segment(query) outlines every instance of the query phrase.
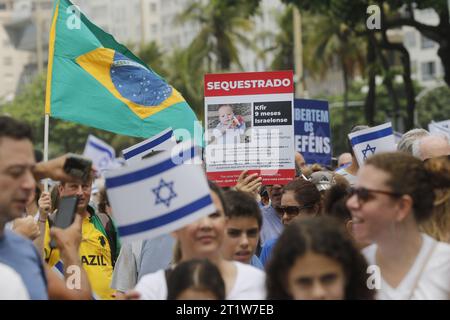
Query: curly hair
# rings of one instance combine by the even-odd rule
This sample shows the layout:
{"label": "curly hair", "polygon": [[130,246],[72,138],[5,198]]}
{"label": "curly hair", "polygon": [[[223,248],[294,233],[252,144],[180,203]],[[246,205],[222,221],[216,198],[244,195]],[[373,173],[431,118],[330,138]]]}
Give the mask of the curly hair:
{"label": "curly hair", "polygon": [[417,222],[422,222],[426,220],[431,216],[435,197],[434,189],[448,188],[450,179],[442,174],[442,172],[436,171],[429,167],[425,167],[424,163],[420,160],[406,153],[398,152],[385,153],[377,154],[369,158],[364,165],[370,165],[389,174],[390,178],[386,181],[386,185],[399,194],[410,195],[413,200],[413,213]]}
{"label": "curly hair", "polygon": [[348,300],[360,299],[364,300],[373,299],[375,292],[369,289],[366,284],[367,276],[367,263],[365,259],[359,251],[354,245],[351,239],[334,218],[321,216],[323,217],[314,217],[301,220],[297,220],[287,226],[278,240],[274,248],[273,253],[266,270],[267,275],[266,279],[267,299],[278,300],[278,299],[289,300],[293,298],[287,288],[287,281],[288,274],[298,258],[300,258],[309,252],[323,255],[338,262],[342,267],[344,271],[346,281],[345,292],[345,299]]}
{"label": "curly hair", "polygon": [[[441,180],[438,184],[444,187],[436,190],[435,191],[435,198],[434,205],[431,217],[420,226],[421,230],[439,241],[450,242],[450,190],[449,186],[450,176],[450,158],[445,156],[426,160],[425,163],[425,168],[434,174],[437,178]],[[447,180],[447,188],[445,186]]]}

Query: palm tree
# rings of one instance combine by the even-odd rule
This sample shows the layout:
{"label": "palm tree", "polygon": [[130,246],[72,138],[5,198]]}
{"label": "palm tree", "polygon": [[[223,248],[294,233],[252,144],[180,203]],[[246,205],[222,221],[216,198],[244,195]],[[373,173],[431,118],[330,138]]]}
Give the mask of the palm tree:
{"label": "palm tree", "polygon": [[149,66],[154,71],[161,76],[165,76],[167,72],[163,67],[163,52],[156,42],[152,41],[144,46],[138,53],[139,58]]}
{"label": "palm tree", "polygon": [[277,22],[280,28],[280,32],[274,36],[274,46],[266,50],[269,51],[274,51],[274,58],[271,65],[272,70],[294,70],[294,58],[293,51],[294,53],[293,30],[293,11],[292,6],[287,6],[286,10],[280,15],[276,17]]}
{"label": "palm tree", "polygon": [[350,28],[341,22],[334,19],[326,15],[305,15],[303,27],[304,26],[305,43],[304,48],[304,61],[307,69],[313,74],[322,78],[337,62],[341,70],[344,88],[344,102],[343,123],[347,124],[348,95],[352,77],[358,73],[363,74],[365,66],[365,52],[364,43],[360,41],[355,37]]}
{"label": "palm tree", "polygon": [[206,69],[209,71],[229,70],[234,65],[242,69],[239,57],[237,45],[238,42],[249,47],[251,43],[244,34],[252,30],[252,23],[249,18],[256,10],[259,1],[235,1],[211,0],[205,4],[200,1],[195,1],[189,4],[183,13],[179,15],[178,19],[179,23],[193,22],[199,25],[200,31],[189,46],[191,60],[194,65],[206,64]]}
{"label": "palm tree", "polygon": [[202,66],[195,65],[195,62],[191,60],[190,51],[183,49],[174,49],[170,55],[166,57],[165,61],[166,71],[167,69],[166,77],[167,81],[182,94],[185,99],[197,115],[199,119],[203,118],[204,111],[203,106],[203,76],[205,72]]}

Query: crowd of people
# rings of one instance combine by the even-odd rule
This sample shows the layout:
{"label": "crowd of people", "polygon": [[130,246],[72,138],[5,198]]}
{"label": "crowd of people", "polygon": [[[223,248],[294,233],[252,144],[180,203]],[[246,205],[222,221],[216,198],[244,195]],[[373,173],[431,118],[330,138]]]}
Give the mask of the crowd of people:
{"label": "crowd of people", "polygon": [[[446,137],[432,134],[423,129],[414,129],[404,134],[396,152],[374,154],[359,167],[352,149],[338,157],[338,166],[334,168],[313,164],[307,165],[301,153],[295,153],[296,175],[287,185],[264,185],[261,176],[243,171],[233,188],[221,188],[209,181],[210,194],[216,211],[171,233],[150,239],[121,244],[106,190],[102,187],[97,198],[92,195],[95,173],[83,181],[63,171],[66,155],[44,162],[36,158],[29,126],[10,117],[0,116],[0,288],[0,299],[141,299],[164,300],[208,299],[293,300],[329,299],[340,300],[403,299],[450,299],[450,143]],[[65,229],[55,228],[59,198],[75,195],[78,199],[74,223]],[[47,192],[41,182],[46,177],[58,182]],[[368,126],[354,126],[353,133]]]}

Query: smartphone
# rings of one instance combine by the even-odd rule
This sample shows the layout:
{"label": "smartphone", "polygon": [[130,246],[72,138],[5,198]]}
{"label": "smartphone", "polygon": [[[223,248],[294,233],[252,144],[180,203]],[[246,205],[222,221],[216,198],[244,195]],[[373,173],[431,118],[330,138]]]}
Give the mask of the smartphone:
{"label": "smartphone", "polygon": [[92,167],[92,162],[90,159],[74,154],[69,154],[66,160],[63,168],[66,173],[77,178],[79,178],[83,181],[87,181],[91,173]]}
{"label": "smartphone", "polygon": [[[77,210],[78,198],[77,196],[69,196],[65,197],[60,197],[59,204],[55,219],[53,226],[64,229],[68,227],[73,223],[76,211]],[[50,243],[50,248],[56,248],[56,242],[52,239]]]}

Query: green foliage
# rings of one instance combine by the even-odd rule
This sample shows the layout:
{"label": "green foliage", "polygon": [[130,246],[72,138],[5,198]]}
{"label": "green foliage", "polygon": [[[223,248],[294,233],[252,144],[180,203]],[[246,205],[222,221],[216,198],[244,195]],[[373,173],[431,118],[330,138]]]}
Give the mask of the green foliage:
{"label": "green foliage", "polygon": [[277,21],[280,28],[280,32],[275,36],[275,43],[273,48],[271,48],[274,52],[274,58],[271,65],[272,70],[294,70],[294,58],[293,27],[292,29],[293,21],[293,11],[292,6],[288,6],[284,12],[280,16],[276,17]]}
{"label": "green foliage", "polygon": [[257,7],[257,1],[231,1],[211,0],[206,3],[202,3],[197,1],[192,1],[178,18],[179,23],[191,22],[200,25],[200,31],[194,39],[188,49],[193,60],[194,65],[206,65],[206,69],[209,71],[229,70],[233,64],[242,69],[239,58],[237,44],[240,43],[246,46],[251,46],[251,42],[246,38],[246,32],[252,30],[252,23],[249,18],[255,11]]}
{"label": "green foliage", "polygon": [[[112,145],[118,151],[140,141],[135,138],[122,136],[109,132],[85,126],[70,122],[63,121],[58,119],[50,118],[49,145],[49,158],[68,152],[73,152],[81,154],[83,152],[86,140],[90,133]],[[28,85],[21,94],[18,95],[15,100],[1,107],[0,113],[6,114],[26,122],[32,127],[35,147],[43,151],[44,127],[44,110],[45,94],[46,76],[43,74],[36,77],[33,82]]]}
{"label": "green foliage", "polygon": [[162,76],[168,74],[163,65],[163,52],[159,47],[156,42],[150,42],[143,47],[138,53],[138,57],[150,67],[153,71]]}
{"label": "green foliage", "polygon": [[437,121],[450,120],[450,88],[446,86],[443,86],[430,91],[421,98],[417,103],[418,119],[420,126],[427,129],[429,124],[432,120]]}
{"label": "green foliage", "polygon": [[[343,107],[338,107],[330,108],[330,120],[333,149],[333,154],[337,156],[343,152],[348,151],[346,141],[348,133],[353,125],[367,124],[365,120],[363,106],[349,107],[347,113],[347,122],[343,123]],[[384,85],[377,86],[375,124],[378,125],[390,121],[393,123],[394,130],[398,131],[402,131],[394,121],[395,111],[393,108],[391,100]],[[432,119],[437,120],[444,120],[450,118],[450,103],[449,99],[450,95],[448,90],[439,95],[439,103],[435,102],[429,105],[433,105],[432,109],[435,110]],[[365,84],[361,82],[353,82],[349,92],[349,100],[363,102],[365,98],[365,94],[363,88]],[[425,109],[419,112],[419,122],[425,129],[431,120],[425,116],[429,111]],[[394,88],[399,98],[402,105],[406,104],[406,98],[401,84],[395,84]],[[318,96],[312,98],[319,99],[328,100],[331,106],[334,102],[342,102],[342,96],[337,95],[335,96]],[[425,96],[420,103],[429,103]],[[401,109],[399,116],[405,116],[405,111]],[[439,116],[439,107],[445,113]],[[447,108],[441,108],[442,104],[447,103]],[[431,100],[436,95],[430,93]],[[419,88],[416,83],[416,89],[419,93]]]}

